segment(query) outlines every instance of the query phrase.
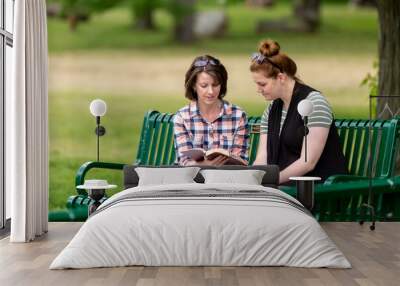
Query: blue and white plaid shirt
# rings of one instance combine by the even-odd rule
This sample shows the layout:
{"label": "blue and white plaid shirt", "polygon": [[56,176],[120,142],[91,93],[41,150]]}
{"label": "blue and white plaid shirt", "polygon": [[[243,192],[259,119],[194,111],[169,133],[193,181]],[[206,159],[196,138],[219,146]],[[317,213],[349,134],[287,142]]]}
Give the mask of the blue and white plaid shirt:
{"label": "blue and white plaid shirt", "polygon": [[233,154],[239,156],[248,162],[248,153],[249,137],[247,117],[244,111],[239,107],[224,101],[219,116],[213,122],[209,122],[202,117],[196,101],[191,101],[190,104],[180,109],[174,117],[174,137],[177,160],[179,164],[183,165],[187,162],[188,158],[184,156],[181,156],[181,152],[187,150],[194,148],[201,148],[206,151],[210,149],[221,148],[228,150]]}

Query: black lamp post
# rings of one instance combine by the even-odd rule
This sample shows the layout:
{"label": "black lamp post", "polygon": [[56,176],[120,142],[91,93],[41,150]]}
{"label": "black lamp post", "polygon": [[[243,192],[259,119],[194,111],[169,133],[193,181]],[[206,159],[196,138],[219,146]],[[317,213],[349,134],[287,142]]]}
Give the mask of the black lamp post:
{"label": "black lamp post", "polygon": [[[297,198],[307,209],[311,211],[314,206],[314,181],[322,179],[318,177],[309,177],[303,176],[301,177],[290,177],[290,180],[296,181]],[[305,100],[300,101],[297,107],[299,114],[303,117],[304,125],[305,163],[307,161],[307,149],[308,121],[308,117],[313,111],[313,105],[311,101],[307,99],[303,99]]]}
{"label": "black lamp post", "polygon": [[304,130],[305,150],[305,162],[307,162],[307,144],[308,126],[307,128],[308,121],[308,117],[313,111],[313,105],[311,101],[307,99],[303,99],[305,100],[300,101],[297,107],[298,113],[302,116],[303,116],[304,126]]}
{"label": "black lamp post", "polygon": [[100,125],[100,117],[104,116],[107,110],[107,106],[105,102],[103,100],[99,99],[94,99],[90,104],[90,111],[93,116],[95,116],[96,120],[96,124],[95,133],[97,137],[97,162],[99,162],[99,137],[105,135],[106,131],[104,127]]}

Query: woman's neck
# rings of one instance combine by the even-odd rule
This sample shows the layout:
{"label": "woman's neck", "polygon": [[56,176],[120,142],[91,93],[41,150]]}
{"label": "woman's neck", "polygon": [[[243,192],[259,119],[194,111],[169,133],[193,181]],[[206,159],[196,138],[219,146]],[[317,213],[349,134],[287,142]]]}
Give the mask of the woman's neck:
{"label": "woman's neck", "polygon": [[202,116],[206,119],[211,122],[215,120],[221,112],[222,102],[221,100],[218,100],[215,104],[211,105],[209,105],[202,103],[199,101],[197,101],[198,107]]}
{"label": "woman's neck", "polygon": [[283,91],[281,99],[282,99],[283,103],[283,108],[286,110],[288,110],[292,98],[294,87],[296,82],[294,79],[288,78],[287,84],[283,87]]}

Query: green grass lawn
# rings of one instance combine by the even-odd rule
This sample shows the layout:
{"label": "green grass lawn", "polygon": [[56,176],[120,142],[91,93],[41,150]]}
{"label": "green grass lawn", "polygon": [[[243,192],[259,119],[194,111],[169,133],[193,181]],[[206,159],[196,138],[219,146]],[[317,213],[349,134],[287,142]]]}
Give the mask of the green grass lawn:
{"label": "green grass lawn", "polygon": [[[344,55],[372,59],[376,57],[377,43],[377,13],[372,10],[358,10],[350,9],[345,5],[322,4],[322,25],[320,33],[310,35],[273,33],[260,35],[254,33],[255,22],[261,19],[274,19],[290,15],[291,7],[285,2],[277,1],[278,5],[272,9],[252,9],[242,5],[229,6],[228,10],[230,25],[227,36],[221,39],[202,40],[191,46],[182,46],[172,42],[170,32],[172,20],[164,11],[157,11],[158,31],[151,33],[132,30],[129,11],[119,8],[94,16],[90,22],[82,24],[75,33],[69,31],[66,22],[56,19],[48,19],[48,26],[50,59],[73,53],[85,53],[96,54],[100,57],[104,54],[112,55],[118,52],[145,57],[176,58],[191,54],[249,55],[255,48],[260,39],[270,36],[283,44],[286,52],[307,57]],[[65,207],[68,196],[75,194],[74,185],[75,173],[82,163],[96,159],[96,138],[94,133],[95,121],[88,111],[89,102],[96,98],[103,98],[108,103],[108,114],[101,120],[107,131],[100,144],[102,161],[129,163],[134,162],[144,113],[149,109],[154,109],[172,113],[185,104],[182,94],[148,94],[138,90],[132,90],[133,97],[123,94],[117,89],[112,92],[83,91],[72,83],[68,90],[51,90],[49,98],[50,144],[50,189],[49,206],[50,210]],[[332,97],[331,102],[338,118],[367,117],[366,103],[354,106],[343,100],[353,97],[355,93],[367,94],[366,88],[359,90],[358,83],[353,87],[345,89],[325,87],[324,91]],[[259,98],[242,96],[233,102],[241,106],[251,115],[260,115],[265,107]],[[121,187],[122,179],[120,172],[110,171],[95,171],[89,173],[88,178],[105,178]]]}

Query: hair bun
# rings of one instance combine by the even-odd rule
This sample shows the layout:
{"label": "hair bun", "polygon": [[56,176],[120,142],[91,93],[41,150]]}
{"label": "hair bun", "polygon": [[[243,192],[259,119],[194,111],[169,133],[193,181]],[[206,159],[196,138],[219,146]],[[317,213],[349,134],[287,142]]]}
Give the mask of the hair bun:
{"label": "hair bun", "polygon": [[270,39],[268,39],[263,41],[262,41],[259,46],[259,52],[265,56],[267,57],[271,57],[276,55],[279,54],[280,48],[279,44],[277,42]]}

